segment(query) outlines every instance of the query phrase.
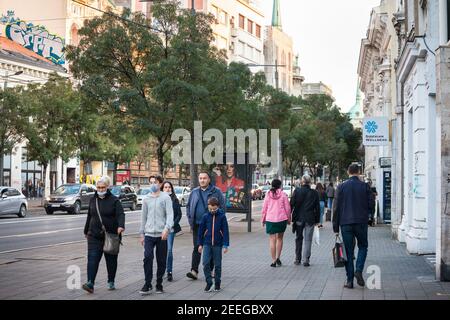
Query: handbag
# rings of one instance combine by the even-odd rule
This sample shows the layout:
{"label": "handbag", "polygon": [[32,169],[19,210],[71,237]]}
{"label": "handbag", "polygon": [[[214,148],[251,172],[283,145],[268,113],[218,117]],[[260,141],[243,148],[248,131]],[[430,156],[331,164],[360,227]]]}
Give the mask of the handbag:
{"label": "handbag", "polygon": [[118,255],[121,243],[121,239],[120,235],[112,233],[107,232],[105,227],[103,224],[98,204],[98,199],[96,199],[96,207],[99,218],[102,225],[102,229],[105,235],[103,250],[104,253],[112,255]]}
{"label": "handbag", "polygon": [[337,234],[334,249],[333,247],[332,252],[334,263],[334,267],[337,268],[345,267],[345,265],[347,261],[347,257],[344,244],[342,242],[339,236]]}

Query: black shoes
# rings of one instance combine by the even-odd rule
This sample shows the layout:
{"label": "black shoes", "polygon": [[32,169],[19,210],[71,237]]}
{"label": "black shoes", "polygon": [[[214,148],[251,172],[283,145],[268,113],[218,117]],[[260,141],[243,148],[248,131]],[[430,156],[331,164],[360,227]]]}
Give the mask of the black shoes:
{"label": "black shoes", "polygon": [[193,280],[197,280],[198,278],[198,273],[196,271],[192,270],[186,274],[187,277]]}
{"label": "black shoes", "polygon": [[94,293],[94,285],[90,282],[86,282],[88,283],[83,284],[82,289],[86,291],[91,294]]}
{"label": "black shoes", "polygon": [[168,282],[172,282],[173,281],[173,277],[171,272],[170,271],[167,275],[167,278]]}
{"label": "black shoes", "polygon": [[282,264],[279,258],[277,258],[276,263],[277,266],[282,266]]}
{"label": "black shoes", "polygon": [[277,265],[276,262],[274,262],[269,266],[274,267],[278,266]]}
{"label": "black shoes", "polygon": [[295,266],[296,265],[300,265],[301,263],[301,261],[297,259],[294,261]]}
{"label": "black shoes", "polygon": [[164,293],[163,286],[161,285],[157,285],[156,287],[156,291],[154,291],[158,294],[160,294]]}
{"label": "black shoes", "polygon": [[310,263],[309,262],[305,262],[303,265],[306,267],[309,267],[310,265]]}
{"label": "black shoes", "polygon": [[344,284],[344,288],[353,289],[353,282],[348,281]]}
{"label": "black shoes", "polygon": [[152,286],[150,285],[145,284],[142,288],[139,293],[142,295],[148,295],[150,294],[152,290]]}
{"label": "black shoes", "polygon": [[211,284],[207,284],[204,290],[204,292],[209,292],[213,291],[212,284],[211,282]]}
{"label": "black shoes", "polygon": [[357,284],[362,287],[366,286],[365,285],[365,282],[362,275],[362,272],[358,271],[356,272],[355,273],[355,277],[357,280]]}
{"label": "black shoes", "polygon": [[215,292],[219,292],[221,290],[220,285],[221,284],[215,284],[214,290]]}

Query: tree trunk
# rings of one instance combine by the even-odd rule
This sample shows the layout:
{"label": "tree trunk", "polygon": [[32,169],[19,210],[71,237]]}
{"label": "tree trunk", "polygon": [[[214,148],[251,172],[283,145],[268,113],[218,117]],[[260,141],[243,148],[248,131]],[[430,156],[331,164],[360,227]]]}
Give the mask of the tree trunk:
{"label": "tree trunk", "polygon": [[41,200],[41,204],[43,207],[45,199],[50,193],[50,173],[48,169],[48,163],[46,163],[42,165],[43,169],[44,183],[44,187],[43,194]]}
{"label": "tree trunk", "polygon": [[0,154],[0,186],[4,186],[4,155],[2,154]]}
{"label": "tree trunk", "polygon": [[192,189],[198,186],[198,180],[197,175],[198,177],[197,171],[197,167],[194,162],[194,150],[195,152],[194,145],[194,130],[192,129],[190,133],[191,133],[191,154],[190,173],[190,181],[191,187]]}
{"label": "tree trunk", "polygon": [[158,166],[159,176],[160,174],[163,178],[164,176],[164,162],[163,164],[164,159],[163,146],[160,140],[158,140],[157,156],[158,160]]}
{"label": "tree trunk", "polygon": [[118,165],[117,161],[114,161],[113,177],[113,185],[116,185],[117,183],[117,169]]}

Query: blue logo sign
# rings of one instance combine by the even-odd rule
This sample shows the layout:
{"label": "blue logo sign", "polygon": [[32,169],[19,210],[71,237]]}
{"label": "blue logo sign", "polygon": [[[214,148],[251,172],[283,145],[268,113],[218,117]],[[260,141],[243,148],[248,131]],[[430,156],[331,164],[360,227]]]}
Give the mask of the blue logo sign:
{"label": "blue logo sign", "polygon": [[374,121],[368,121],[365,126],[365,128],[367,132],[367,133],[372,134],[376,133],[376,132],[378,128],[378,126],[376,122]]}

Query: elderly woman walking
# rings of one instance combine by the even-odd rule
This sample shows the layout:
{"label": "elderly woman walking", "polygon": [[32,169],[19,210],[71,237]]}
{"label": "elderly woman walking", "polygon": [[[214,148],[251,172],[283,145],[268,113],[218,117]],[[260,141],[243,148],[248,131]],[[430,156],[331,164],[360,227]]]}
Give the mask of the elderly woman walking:
{"label": "elderly woman walking", "polygon": [[283,245],[283,237],[287,226],[291,221],[291,211],[289,201],[287,195],[281,190],[282,183],[280,180],[276,179],[272,181],[271,188],[267,193],[264,202],[262,212],[262,225],[266,227],[266,232],[269,236],[270,249],[272,260],[271,267],[281,266],[282,264],[280,258]]}
{"label": "elderly woman walking", "polygon": [[94,293],[94,286],[99,264],[103,254],[105,257],[108,276],[108,290],[115,290],[115,278],[117,267],[118,255],[109,254],[103,251],[105,239],[105,232],[121,236],[125,229],[125,214],[121,203],[118,198],[113,195],[108,188],[110,185],[110,177],[104,176],[97,181],[97,190],[94,197],[90,201],[84,232],[87,239],[88,251],[88,258],[87,271],[88,281],[83,285],[83,289],[90,293]]}

